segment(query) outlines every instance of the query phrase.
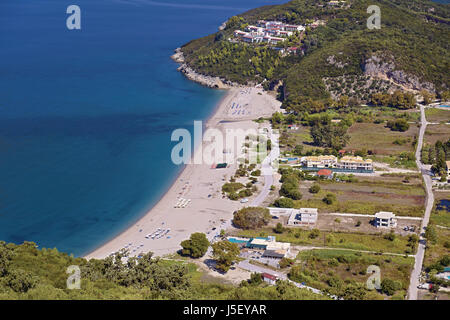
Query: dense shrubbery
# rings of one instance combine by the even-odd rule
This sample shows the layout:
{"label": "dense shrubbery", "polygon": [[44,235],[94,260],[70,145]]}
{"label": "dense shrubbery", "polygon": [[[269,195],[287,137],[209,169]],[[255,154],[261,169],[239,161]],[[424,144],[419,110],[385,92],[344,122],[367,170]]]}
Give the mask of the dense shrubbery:
{"label": "dense shrubbery", "polygon": [[224,241],[217,242],[212,245],[213,251],[213,256],[216,261],[216,269],[220,270],[223,272],[227,272],[231,266],[237,259],[239,255],[240,251],[238,245],[227,240],[222,240]]}
{"label": "dense shrubbery", "polygon": [[293,200],[289,198],[286,198],[282,197],[284,198],[280,198],[276,200],[275,199],[274,205],[275,207],[284,208],[293,208],[294,206],[294,202]]}
{"label": "dense shrubbery", "polygon": [[391,129],[393,131],[397,131],[404,132],[408,130],[409,129],[409,125],[407,121],[404,119],[398,119],[396,120],[388,121],[387,123],[387,127]]}
{"label": "dense shrubbery", "polygon": [[[230,300],[291,299],[295,300],[316,299],[328,299],[323,296],[314,294],[304,289],[300,289],[285,283],[279,283],[275,286],[264,287],[255,285],[250,291],[245,287],[236,287],[229,285],[199,281],[192,278],[190,272],[197,272],[192,264],[186,264],[154,258],[151,253],[143,254],[141,259],[131,258],[125,264],[122,260],[126,253],[121,253],[101,260],[93,259],[88,261],[82,258],[75,258],[64,253],[59,252],[55,249],[45,249],[39,250],[34,243],[25,243],[21,245],[9,244],[0,241],[0,299],[72,299],[76,300],[95,299],[127,300],[134,299],[219,299]],[[67,290],[66,282],[68,275],[66,271],[69,265],[78,265],[81,269],[81,290]]]}
{"label": "dense shrubbery", "polygon": [[205,234],[203,233],[195,233],[191,234],[190,239],[182,241],[181,244],[182,248],[182,254],[191,256],[193,258],[198,258],[202,257],[206,253],[209,246],[209,242]]}
{"label": "dense shrubbery", "polygon": [[268,224],[271,219],[270,211],[266,208],[258,207],[246,207],[234,213],[233,224],[238,227],[244,229],[256,229],[264,226]]}
{"label": "dense shrubbery", "polygon": [[371,96],[371,104],[378,106],[385,106],[392,107],[400,109],[408,109],[416,107],[416,100],[413,93],[403,92],[397,90],[392,94],[384,93],[376,93]]}

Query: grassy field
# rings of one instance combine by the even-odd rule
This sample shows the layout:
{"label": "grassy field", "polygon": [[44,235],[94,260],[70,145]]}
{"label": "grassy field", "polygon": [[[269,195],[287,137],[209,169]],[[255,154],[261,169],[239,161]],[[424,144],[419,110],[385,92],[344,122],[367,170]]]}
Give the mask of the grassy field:
{"label": "grassy field", "polygon": [[265,228],[258,230],[244,230],[237,232],[238,236],[252,237],[265,236],[271,235],[276,236],[277,241],[283,242],[287,242],[298,245],[307,245],[322,246],[334,248],[342,248],[377,252],[396,253],[403,254],[408,248],[408,239],[409,238],[397,235],[393,241],[386,239],[380,234],[348,233],[321,231],[319,236],[313,239],[309,237],[310,231],[297,228],[287,228],[280,234],[274,232],[272,228]]}
{"label": "grassy field", "polygon": [[450,242],[450,229],[446,229],[435,227],[437,235],[437,240],[436,244],[432,244],[428,243],[427,248],[425,252],[424,266],[428,266],[436,262],[441,259],[445,255],[450,255],[450,249],[444,246]]}
{"label": "grassy field", "polygon": [[397,155],[403,152],[414,152],[414,144],[413,146],[414,136],[418,136],[418,127],[414,124],[410,124],[409,130],[405,132],[392,131],[384,125],[385,123],[380,124],[368,123],[356,123],[351,126],[348,132],[351,138],[348,144],[345,148],[347,150],[359,150],[363,149],[370,150],[377,155]]}
{"label": "grassy field", "polygon": [[[397,281],[401,284],[401,289],[396,292],[393,298],[401,298],[405,295],[409,282],[409,276],[415,259],[409,257],[391,256],[383,256],[371,254],[338,250],[324,250],[315,250],[301,251],[297,257],[297,264],[290,276],[299,280],[303,281],[307,284],[324,290],[328,290],[332,291],[346,283],[354,281],[364,285],[368,279],[367,268],[371,265],[375,265],[380,268],[381,280],[388,278],[392,280]],[[369,299],[385,299],[386,296],[373,290],[367,297]]]}
{"label": "grassy field", "polygon": [[299,125],[299,129],[297,130],[289,130],[288,132],[289,138],[289,142],[291,146],[302,145],[304,154],[305,152],[312,150],[317,150],[315,149],[323,150],[323,148],[319,147],[313,145],[313,139],[310,133],[310,127],[306,126]]}
{"label": "grassy field", "polygon": [[425,111],[427,121],[431,122],[440,123],[446,123],[450,122],[450,110],[441,109],[433,108],[427,108]]}
{"label": "grassy field", "polygon": [[[321,191],[316,194],[309,193],[308,188],[301,188],[302,196],[302,200],[295,201],[295,207],[299,208],[304,207],[308,207],[319,208],[320,211],[327,212],[353,213],[364,214],[374,214],[379,211],[389,211],[393,212],[397,215],[408,216],[423,216],[425,197],[425,192],[418,176],[409,176],[409,183],[403,183],[404,176],[379,176],[377,177],[357,177],[358,181],[349,183],[326,181],[328,180],[316,182],[321,186]],[[322,201],[327,193],[332,193],[336,195],[337,201],[329,205]]]}
{"label": "grassy field", "polygon": [[436,125],[428,125],[426,130],[424,139],[425,143],[434,145],[438,140],[443,141],[447,141],[450,137],[450,125],[443,124],[440,124]]}

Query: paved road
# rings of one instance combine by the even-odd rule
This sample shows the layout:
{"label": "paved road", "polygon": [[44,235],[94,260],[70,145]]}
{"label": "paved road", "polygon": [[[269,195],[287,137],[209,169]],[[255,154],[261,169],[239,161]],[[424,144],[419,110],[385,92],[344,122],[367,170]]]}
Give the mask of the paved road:
{"label": "paved road", "polygon": [[414,268],[411,274],[410,285],[408,291],[408,300],[417,300],[419,280],[422,269],[425,250],[426,244],[426,240],[423,236],[429,221],[430,216],[434,201],[434,196],[432,190],[432,182],[430,172],[420,160],[421,158],[421,152],[423,144],[423,140],[427,124],[429,124],[426,119],[425,114],[425,110],[423,106],[420,106],[421,116],[421,124],[417,146],[416,153],[416,162],[417,166],[422,173],[426,189],[426,203],[425,212],[421,226],[419,243],[415,260]]}
{"label": "paved road", "polygon": [[272,148],[270,154],[264,159],[262,163],[261,172],[264,177],[264,184],[263,188],[256,198],[251,202],[250,206],[255,207],[260,206],[266,198],[270,192],[270,188],[273,184],[273,177],[274,169],[272,166],[273,161],[277,161],[280,154],[278,143],[278,135],[274,134],[272,130],[273,129],[269,129],[269,137],[272,142]]}

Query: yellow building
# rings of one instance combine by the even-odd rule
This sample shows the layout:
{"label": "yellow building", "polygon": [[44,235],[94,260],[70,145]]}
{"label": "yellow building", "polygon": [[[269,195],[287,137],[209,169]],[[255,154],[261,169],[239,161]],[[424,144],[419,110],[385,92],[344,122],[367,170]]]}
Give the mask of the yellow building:
{"label": "yellow building", "polygon": [[364,160],[362,157],[358,156],[345,156],[340,159],[340,160],[337,165],[337,167],[341,169],[360,170],[367,170],[372,171],[373,169],[373,161],[370,159]]}
{"label": "yellow building", "polygon": [[335,167],[337,162],[337,158],[335,156],[331,155],[323,155],[321,156],[309,156],[302,158],[302,162],[307,166],[305,167],[314,168],[330,168]]}

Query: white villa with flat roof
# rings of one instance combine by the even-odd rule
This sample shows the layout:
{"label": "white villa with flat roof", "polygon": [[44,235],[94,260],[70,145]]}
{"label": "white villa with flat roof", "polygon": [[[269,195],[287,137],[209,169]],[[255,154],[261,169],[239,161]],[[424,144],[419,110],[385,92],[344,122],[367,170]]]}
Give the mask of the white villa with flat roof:
{"label": "white villa with flat roof", "polygon": [[396,227],[397,225],[397,219],[395,219],[395,214],[391,213],[393,212],[387,212],[381,211],[375,214],[375,225],[378,229],[378,227],[389,228]]}
{"label": "white villa with flat roof", "polygon": [[318,209],[316,208],[303,208],[296,210],[294,209],[291,214],[288,221],[288,225],[312,226],[316,224],[318,216]]}

